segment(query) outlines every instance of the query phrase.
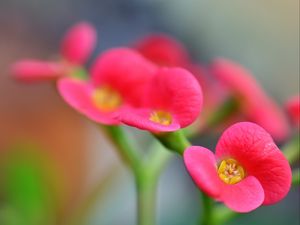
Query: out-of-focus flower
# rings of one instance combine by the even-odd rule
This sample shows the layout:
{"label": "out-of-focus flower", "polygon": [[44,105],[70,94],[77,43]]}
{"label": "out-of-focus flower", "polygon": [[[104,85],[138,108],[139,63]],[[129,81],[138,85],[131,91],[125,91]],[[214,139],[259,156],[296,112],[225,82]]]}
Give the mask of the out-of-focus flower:
{"label": "out-of-focus flower", "polygon": [[32,59],[27,59],[21,60],[12,65],[11,70],[14,77],[18,80],[29,82],[39,81],[46,80],[55,80],[60,77],[72,75],[80,66],[86,62],[91,53],[95,46],[97,36],[96,31],[93,26],[86,22],[80,22],[69,29],[62,41],[60,53],[61,59],[57,61],[47,61]]}
{"label": "out-of-focus flower", "polygon": [[160,68],[157,72],[153,79],[150,82],[145,94],[145,103],[143,108],[132,108],[127,110],[127,113],[122,114],[122,122],[128,125],[133,126],[138,128],[155,132],[161,132],[174,131],[187,126],[195,120],[199,114],[202,108],[202,90],[194,76],[186,70],[181,68]]}
{"label": "out-of-focus flower", "polygon": [[152,61],[158,65],[165,66],[182,66],[186,65],[189,61],[189,54],[185,48],[180,42],[169,36],[164,34],[154,34],[147,36],[136,43],[135,47],[143,56]]}
{"label": "out-of-focus flower", "polygon": [[275,140],[281,141],[285,140],[289,134],[289,128],[287,120],[284,114],[278,105],[265,93],[263,89],[254,78],[251,73],[241,66],[231,61],[224,59],[216,59],[211,66],[211,70],[212,74],[216,76],[218,80],[224,84],[232,94],[232,96],[237,100],[244,115],[250,120],[258,124],[268,131],[272,136]]}
{"label": "out-of-focus flower", "polygon": [[184,153],[184,161],[187,169],[197,186],[207,194],[219,201],[221,201],[231,209],[238,212],[248,212],[257,208],[261,205],[267,205],[274,204],[283,199],[289,191],[291,184],[291,169],[287,160],[278,148],[273,141],[271,136],[262,128],[254,123],[246,122],[241,122],[232,126],[225,131],[218,142],[215,155],[209,150],[203,147],[192,146],[187,149]]}
{"label": "out-of-focus flower", "polygon": [[58,89],[61,95],[67,103],[90,119],[103,124],[111,125],[120,123],[120,114],[128,107],[137,107],[142,105],[142,97],[144,96],[145,86],[153,76],[156,70],[156,66],[142,57],[140,54],[132,50],[125,48],[116,48],[104,52],[96,61],[91,70],[91,80],[87,81],[71,78],[64,78],[58,81]]}
{"label": "out-of-focus flower", "polygon": [[199,127],[204,126],[210,114],[219,106],[222,101],[224,96],[222,87],[211,78],[213,77],[208,77],[207,74],[203,66],[193,62],[191,58],[189,53],[185,47],[181,42],[170,36],[165,34],[151,34],[138,41],[135,45],[135,48],[145,57],[155,63],[159,66],[180,67],[184,68],[193,74],[200,84],[203,92],[203,112],[201,115],[201,117],[195,126]]}
{"label": "out-of-focus flower", "polygon": [[286,107],[290,117],[293,123],[293,125],[299,129],[300,127],[300,95],[296,96],[295,96],[289,99],[286,104]]}

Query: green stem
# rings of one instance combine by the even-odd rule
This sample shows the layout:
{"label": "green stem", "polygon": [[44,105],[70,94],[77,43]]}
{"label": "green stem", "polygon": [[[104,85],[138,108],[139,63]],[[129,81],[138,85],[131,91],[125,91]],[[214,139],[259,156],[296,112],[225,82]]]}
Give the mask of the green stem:
{"label": "green stem", "polygon": [[[178,132],[173,132],[162,134],[159,135],[155,134],[154,135],[164,146],[173,151],[180,154],[182,156],[186,148],[187,148],[192,145],[191,144],[187,139],[182,131],[176,131]],[[200,224],[203,225],[214,225],[214,205],[213,200],[203,193],[202,194],[203,210],[202,219],[200,220]]]}
{"label": "green stem", "polygon": [[150,148],[150,153],[151,153],[147,159],[143,161],[143,167],[136,176],[136,185],[138,197],[138,202],[137,200],[139,210],[138,217],[138,225],[152,225],[156,224],[156,200],[157,184],[161,173],[171,156],[171,153],[166,150],[160,143],[154,142]]}
{"label": "green stem", "polygon": [[192,145],[191,144],[185,136],[183,132],[180,129],[179,131],[166,133],[158,134],[154,134],[154,135],[161,143],[163,145],[170,150],[180,154],[181,155],[183,155],[184,150],[188,147]]}
{"label": "green stem", "polygon": [[298,133],[291,141],[284,146],[283,146],[282,150],[284,154],[288,160],[291,165],[299,161],[300,155],[300,144],[299,146],[300,139],[299,141],[300,137]]}
{"label": "green stem", "polygon": [[213,210],[214,206],[213,200],[207,196],[207,195],[202,192],[201,191],[202,197],[203,210],[202,217],[199,222],[200,222],[200,225],[212,225],[216,224],[214,222]]}
{"label": "green stem", "polygon": [[122,127],[118,126],[102,126],[104,130],[107,135],[112,141],[119,153],[125,163],[132,169],[133,173],[135,173],[139,170],[141,166],[141,162],[140,157],[137,152],[134,148],[132,143],[129,140]]}
{"label": "green stem", "polygon": [[156,197],[157,185],[158,177],[156,176],[151,176],[151,175],[147,170],[147,168],[143,168],[145,169],[140,170],[136,177],[136,188],[137,194],[138,216],[138,224],[141,225],[152,225],[156,224]]}
{"label": "green stem", "polygon": [[124,161],[128,164],[132,171],[135,178],[137,195],[138,214],[138,225],[156,225],[156,195],[158,179],[161,172],[169,159],[171,154],[167,151],[159,144],[154,144],[150,150],[152,154],[145,160],[142,160],[140,156],[137,153],[132,144],[128,139],[122,127],[114,126],[105,126],[104,128],[107,134],[110,138],[118,150]]}
{"label": "green stem", "polygon": [[299,168],[294,170],[293,171],[292,175],[293,174],[292,184],[296,186],[299,186],[300,184],[300,172]]}

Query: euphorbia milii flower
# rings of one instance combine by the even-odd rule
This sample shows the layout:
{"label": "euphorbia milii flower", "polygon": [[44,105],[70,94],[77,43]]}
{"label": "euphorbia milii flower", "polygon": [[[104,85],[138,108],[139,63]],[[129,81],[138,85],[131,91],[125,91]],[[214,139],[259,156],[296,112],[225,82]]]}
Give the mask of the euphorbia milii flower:
{"label": "euphorbia milii flower", "polygon": [[221,82],[228,88],[232,95],[238,102],[243,113],[248,119],[258,124],[268,131],[273,137],[275,139],[279,141],[283,141],[287,137],[289,133],[289,129],[287,120],[284,114],[278,105],[266,94],[262,88],[254,78],[251,73],[241,66],[231,61],[223,59],[217,59],[212,63],[211,70],[212,74],[216,76],[220,82]]}
{"label": "euphorbia milii flower", "polygon": [[194,76],[186,70],[181,68],[160,68],[157,72],[153,79],[150,81],[145,94],[144,108],[132,108],[127,110],[127,113],[122,114],[122,122],[124,123],[138,128],[155,132],[161,132],[174,131],[187,126],[194,122],[202,108],[202,91],[200,86]]}
{"label": "euphorbia milii flower", "polygon": [[215,82],[208,76],[204,68],[200,65],[193,62],[187,50],[183,44],[179,41],[172,37],[165,34],[151,34],[142,39],[136,43],[135,47],[143,56],[160,66],[181,67],[187,70],[193,74],[200,84],[203,92],[203,99],[203,112],[199,121],[203,126],[207,120],[206,119],[211,113],[221,102],[223,96],[220,92],[222,89],[219,84],[218,87]]}
{"label": "euphorbia milii flower", "polygon": [[72,74],[78,67],[85,63],[90,55],[96,43],[96,32],[93,26],[86,22],[81,22],[72,26],[66,34],[61,43],[61,48],[60,52],[61,58],[59,61],[47,61],[32,59],[25,59],[15,63],[12,67],[12,73],[16,79],[27,82],[47,80],[55,80],[58,78]]}
{"label": "euphorbia milii flower", "polygon": [[156,69],[156,66],[144,58],[138,53],[132,50],[125,48],[116,48],[104,52],[96,61],[91,70],[91,80],[87,81],[71,78],[64,78],[58,81],[58,90],[67,103],[90,119],[103,124],[111,125],[120,123],[120,116],[126,107],[137,107],[142,104],[142,100],[141,96],[144,96],[145,86],[154,74]]}
{"label": "euphorbia milii flower", "polygon": [[154,34],[146,37],[142,39],[136,44],[136,48],[143,56],[157,64],[163,66],[181,66],[186,65],[189,60],[188,53],[182,44],[173,38],[167,35],[163,34]]}
{"label": "euphorbia milii flower", "polygon": [[270,135],[262,128],[254,123],[246,122],[241,122],[232,126],[225,131],[217,143],[215,156],[210,150],[203,147],[192,146],[185,150],[184,155],[184,162],[189,173],[198,187],[208,195],[222,202],[234,211],[241,212],[248,212],[253,210],[262,205],[267,205],[274,204],[283,199],[289,191],[291,184],[291,169],[288,162],[282,153],[275,144]]}
{"label": "euphorbia milii flower", "polygon": [[300,96],[298,95],[299,96],[295,96],[289,99],[286,104],[286,107],[290,117],[295,127],[300,128]]}

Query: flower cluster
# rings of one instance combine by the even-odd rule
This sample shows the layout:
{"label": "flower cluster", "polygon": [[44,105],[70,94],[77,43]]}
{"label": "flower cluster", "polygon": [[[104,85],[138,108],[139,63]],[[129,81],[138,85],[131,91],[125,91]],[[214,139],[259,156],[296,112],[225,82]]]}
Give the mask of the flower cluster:
{"label": "flower cluster", "polygon": [[157,67],[134,50],[127,48],[117,48],[106,51],[100,56],[92,67],[90,80],[86,81],[70,78],[64,78],[58,82],[58,87],[59,91],[65,100],[77,110],[91,119],[97,122],[109,125],[121,124],[122,123],[143,129],[155,132],[170,131],[174,131],[187,126],[193,122],[198,116],[202,107],[202,91],[196,79],[187,71],[181,68]]}
{"label": "flower cluster", "polygon": [[126,124],[143,129],[155,132],[170,131],[174,131],[187,126],[193,122],[198,116],[202,108],[202,90],[194,76],[188,71],[182,68],[176,67],[176,63],[164,67],[158,66],[148,60],[135,50],[127,48],[119,48],[111,49],[103,53],[98,57],[90,70],[91,76],[87,79],[78,79],[76,73],[79,67],[85,63],[94,47],[96,39],[96,31],[89,23],[81,22],[70,29],[62,40],[61,51],[62,60],[57,62],[33,60],[23,60],[13,65],[12,70],[15,77],[20,80],[27,81],[34,81],[54,79],[58,81],[58,90],[67,103],[90,119],[96,122],[108,125]]}
{"label": "flower cluster", "polygon": [[163,65],[180,66],[190,71],[198,80],[203,90],[204,96],[204,104],[203,108],[204,112],[201,116],[201,120],[205,122],[209,117],[213,111],[217,111],[220,106],[229,98],[233,98],[238,106],[239,116],[235,113],[233,118],[229,117],[231,123],[243,120],[248,120],[257,123],[265,129],[278,141],[283,141],[289,136],[289,129],[286,117],[278,105],[265,93],[263,89],[254,78],[249,71],[236,63],[226,59],[217,59],[212,62],[210,66],[206,68],[193,62],[187,51],[181,43],[166,35],[160,34],[148,36],[138,42],[135,46],[138,51],[150,60],[159,65]]}
{"label": "flower cluster", "polygon": [[[166,35],[152,35],[136,43],[133,48],[126,47],[112,48],[100,54],[88,71],[90,75],[84,79],[79,79],[78,73],[82,70],[96,43],[96,32],[92,25],[82,22],[71,28],[62,41],[60,53],[61,59],[57,61],[23,60],[13,65],[12,72],[17,80],[28,81],[56,80],[59,93],[66,102],[77,111],[96,123],[108,125],[120,125],[124,124],[155,133],[175,131],[188,126],[196,120],[203,108],[207,112],[199,118],[205,123],[211,114],[220,113],[218,109],[228,98],[232,99],[238,106],[239,117],[257,123],[245,122],[237,123],[226,130],[221,137],[217,145],[215,156],[209,149],[194,146],[186,149],[184,153],[184,161],[187,169],[197,186],[210,196],[223,203],[236,212],[248,212],[255,209],[261,205],[273,204],[281,200],[289,192],[291,181],[291,170],[288,162],[275,144],[272,138],[279,141],[286,140],[289,134],[289,128],[285,116],[273,100],[267,95],[249,72],[238,64],[225,59],[218,59],[213,62],[210,67],[205,67],[194,62],[182,44]],[[299,124],[299,97],[288,102],[287,107],[294,122]]]}

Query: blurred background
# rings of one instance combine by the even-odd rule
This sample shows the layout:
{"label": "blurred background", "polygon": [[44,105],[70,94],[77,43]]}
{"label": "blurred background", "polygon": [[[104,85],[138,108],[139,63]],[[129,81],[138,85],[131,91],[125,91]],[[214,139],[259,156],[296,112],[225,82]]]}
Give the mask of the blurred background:
{"label": "blurred background", "polygon": [[[299,0],[259,0],[245,1],[231,0],[225,1],[203,0],[53,0],[0,0],[0,170],[0,225],[31,225],[17,218],[40,221],[46,218],[50,225],[58,224],[65,225],[69,219],[78,217],[78,207],[90,207],[84,225],[135,225],[135,199],[133,179],[116,154],[110,144],[94,126],[65,105],[56,92],[53,83],[26,85],[15,82],[9,76],[9,65],[20,58],[45,58],[54,57],[58,53],[59,41],[68,27],[81,20],[87,20],[95,25],[99,34],[99,42],[93,58],[102,50],[112,47],[131,44],[147,34],[154,32],[164,32],[172,35],[184,43],[196,60],[205,63],[217,56],[227,57],[237,61],[251,70],[267,91],[281,104],[290,96],[299,93]],[[161,177],[158,196],[158,219],[160,225],[182,225],[195,224],[201,209],[198,199],[198,192],[186,172],[180,158],[174,157]],[[241,216],[229,224],[285,225],[299,225],[299,189],[293,188],[285,200],[274,206],[260,208],[253,213]],[[82,202],[91,192],[94,196],[89,202],[90,206],[82,206]],[[98,193],[92,192],[97,187]],[[39,225],[46,225],[43,221]]]}

